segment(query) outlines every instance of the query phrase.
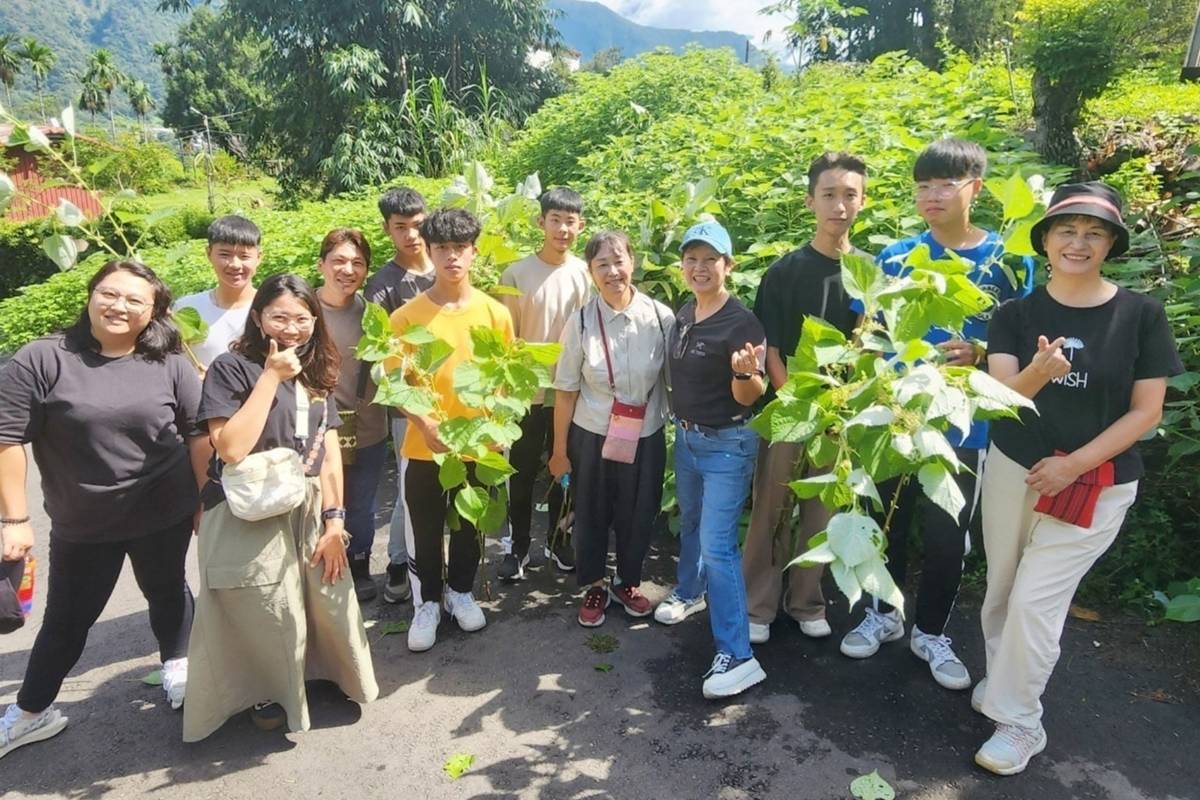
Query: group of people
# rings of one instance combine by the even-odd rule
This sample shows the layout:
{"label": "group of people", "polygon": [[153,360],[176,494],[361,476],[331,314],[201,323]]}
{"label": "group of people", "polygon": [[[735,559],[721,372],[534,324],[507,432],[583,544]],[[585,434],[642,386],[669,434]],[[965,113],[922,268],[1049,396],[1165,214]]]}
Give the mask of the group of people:
{"label": "group of people", "polygon": [[[756,408],[784,385],[805,317],[816,317],[852,336],[862,315],[842,286],[840,262],[867,194],[867,166],[857,155],[826,152],[810,164],[805,202],[815,217],[815,236],[765,272],[752,310],[728,292],[735,247],[721,223],[701,221],[682,237],[679,268],[691,296],[677,312],[637,289],[631,240],[622,231],[600,231],[574,256],[585,222],[582,196],[560,186],[540,198],[541,249],[504,269],[499,283],[517,290],[494,299],[471,283],[480,222],[461,208],[432,211],[413,189],[388,190],[378,205],[395,254],[368,279],[372,248],[358,229],[331,230],[319,247],[320,288],[286,273],[252,284],[261,256],[259,230],[244,217],[222,217],[211,225],[207,251],[218,287],[174,303],[196,309],[208,324],[208,340],[192,349],[203,371],[184,358],[168,290],[150,269],[134,261],[110,261],[89,282],[87,304],[73,326],[23,347],[0,372],[0,510],[4,559],[25,559],[34,544],[26,497],[26,443],[38,465],[51,524],[49,585],[45,613],[17,699],[0,720],[0,755],[58,734],[68,721],[52,704],[129,557],[159,642],[164,690],[172,708],[183,707],[184,741],[201,740],[244,709],[261,728],[308,729],[305,679],[328,678],[359,704],[378,695],[360,607],[378,594],[370,569],[377,497],[391,437],[399,491],[390,523],[383,601],[413,603],[409,650],[433,648],[444,611],[466,632],[487,623],[472,591],[482,557],[477,534],[464,519],[445,538],[448,502],[435,455],[445,451],[436,419],[376,405],[371,369],[356,355],[368,301],[384,307],[397,334],[419,324],[453,348],[432,377],[441,407],[460,417],[474,413],[454,392],[453,369],[472,355],[471,329],[486,326],[506,340],[561,342],[552,389],[537,398],[510,453],[509,512],[497,577],[520,582],[531,564],[536,489],[547,486],[545,562],[577,576],[580,626],[600,626],[614,600],[630,616],[673,625],[707,609],[716,653],[701,689],[708,699],[735,696],[766,678],[751,648],[768,643],[780,606],[808,638],[830,637],[819,567],[790,566],[793,544],[824,530],[830,514],[819,501],[788,498],[804,445],[764,442],[747,426]],[[926,499],[913,480],[879,487],[891,516],[887,569],[903,587],[909,531],[919,522],[925,549],[908,642],[941,687],[968,690],[973,679],[945,633],[957,596],[972,518],[980,511],[988,572],[982,620],[987,676],[975,684],[970,703],[997,726],[974,758],[999,775],[1020,772],[1046,744],[1040,699],[1054,666],[1070,600],[1082,576],[1115,539],[1143,471],[1135,442],[1159,422],[1168,378],[1182,369],[1162,304],[1103,279],[1101,264],[1129,247],[1119,194],[1101,182],[1062,185],[1033,229],[1033,246],[1049,263],[1049,280],[1036,288],[1031,258],[1001,268],[1004,240],[970,221],[986,167],[985,151],[972,142],[944,138],[926,148],[914,162],[914,200],[929,229],[886,248],[875,260],[886,275],[903,277],[909,252],[926,245],[934,258],[950,250],[973,265],[969,278],[996,302],[957,331],[930,330],[925,338],[948,364],[979,367],[1033,401],[1038,411],[946,434],[964,468],[955,478],[968,502],[956,519]],[[677,584],[657,606],[641,590],[643,567],[662,504],[670,424],[680,525]],[[240,509],[230,476],[244,477],[251,456],[261,476],[280,467],[282,450],[303,472],[291,510],[258,519]],[[865,658],[906,635],[902,612],[874,598],[839,646],[846,657]],[[194,599],[183,569],[193,531],[198,535],[199,587]],[[739,520],[749,500],[752,511],[744,545],[739,544]]]}

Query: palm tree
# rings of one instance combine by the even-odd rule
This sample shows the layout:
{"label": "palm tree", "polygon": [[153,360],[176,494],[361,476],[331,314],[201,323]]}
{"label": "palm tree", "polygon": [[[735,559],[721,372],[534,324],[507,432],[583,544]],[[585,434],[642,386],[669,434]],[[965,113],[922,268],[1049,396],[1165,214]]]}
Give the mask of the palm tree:
{"label": "palm tree", "polygon": [[131,79],[126,81],[123,87],[125,93],[133,110],[137,116],[142,129],[143,139],[146,139],[145,122],[145,116],[155,105],[154,101],[148,86],[143,80]]}
{"label": "palm tree", "polygon": [[33,76],[43,119],[46,120],[46,113],[44,96],[42,90],[42,85],[58,58],[49,47],[39,42],[33,36],[23,40],[23,46],[19,53],[20,57],[26,61]]}
{"label": "palm tree", "polygon": [[101,48],[92,53],[88,61],[87,70],[85,74],[85,81],[94,84],[106,97],[106,104],[110,121],[110,126],[113,142],[117,140],[112,99],[113,92],[123,83],[125,77],[119,69],[111,52],[106,49]]}
{"label": "palm tree", "polygon": [[12,100],[11,91],[21,67],[21,59],[15,47],[17,37],[13,34],[2,34],[0,38],[0,83],[4,84],[8,108],[12,107]]}
{"label": "palm tree", "polygon": [[80,78],[81,92],[78,102],[79,108],[90,113],[92,125],[95,125],[95,116],[97,112],[106,110],[106,94],[96,83],[92,81],[89,75],[85,75]]}

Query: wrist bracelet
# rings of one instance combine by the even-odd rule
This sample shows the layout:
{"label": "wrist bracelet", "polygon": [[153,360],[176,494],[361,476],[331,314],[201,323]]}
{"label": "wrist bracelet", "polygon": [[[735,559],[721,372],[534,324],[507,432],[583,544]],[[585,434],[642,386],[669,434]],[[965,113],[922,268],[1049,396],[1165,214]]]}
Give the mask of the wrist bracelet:
{"label": "wrist bracelet", "polygon": [[338,507],[333,508],[324,509],[321,513],[321,520],[337,519],[346,520],[346,508]]}
{"label": "wrist bracelet", "polygon": [[0,518],[0,525],[8,526],[9,525],[16,525],[29,523],[31,518],[28,515],[20,518]]}

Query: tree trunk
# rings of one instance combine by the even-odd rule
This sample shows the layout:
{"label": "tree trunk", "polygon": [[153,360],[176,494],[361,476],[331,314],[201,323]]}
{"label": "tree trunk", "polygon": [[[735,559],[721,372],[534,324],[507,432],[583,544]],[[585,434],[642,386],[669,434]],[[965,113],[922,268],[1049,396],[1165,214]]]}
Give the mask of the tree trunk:
{"label": "tree trunk", "polygon": [[40,85],[40,81],[35,81],[36,89],[38,94],[41,113],[43,119],[43,123],[47,123],[47,117],[45,109],[45,105],[44,94]]}
{"label": "tree trunk", "polygon": [[112,138],[114,145],[117,141],[117,136],[115,128],[115,118],[113,108],[112,97],[111,92],[108,96],[108,100],[107,107],[110,120],[110,127]]}
{"label": "tree trunk", "polygon": [[1055,86],[1041,74],[1035,73],[1033,80],[1033,114],[1035,122],[1035,147],[1039,154],[1049,161],[1070,166],[1076,170],[1080,169],[1080,146],[1075,134],[1081,111],[1082,101],[1077,91],[1071,88]]}

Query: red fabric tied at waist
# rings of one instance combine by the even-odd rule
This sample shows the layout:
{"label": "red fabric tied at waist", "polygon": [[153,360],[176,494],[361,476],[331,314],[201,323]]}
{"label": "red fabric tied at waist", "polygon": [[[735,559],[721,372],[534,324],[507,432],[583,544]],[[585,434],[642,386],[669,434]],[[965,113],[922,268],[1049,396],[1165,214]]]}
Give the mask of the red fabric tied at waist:
{"label": "red fabric tied at waist", "polygon": [[[1070,524],[1085,528],[1091,527],[1096,504],[1103,488],[1114,485],[1114,464],[1108,460],[1097,467],[1082,474],[1075,481],[1053,497],[1042,495],[1036,503],[1034,510],[1054,517]],[[1067,456],[1067,453],[1055,450],[1055,456]]]}

